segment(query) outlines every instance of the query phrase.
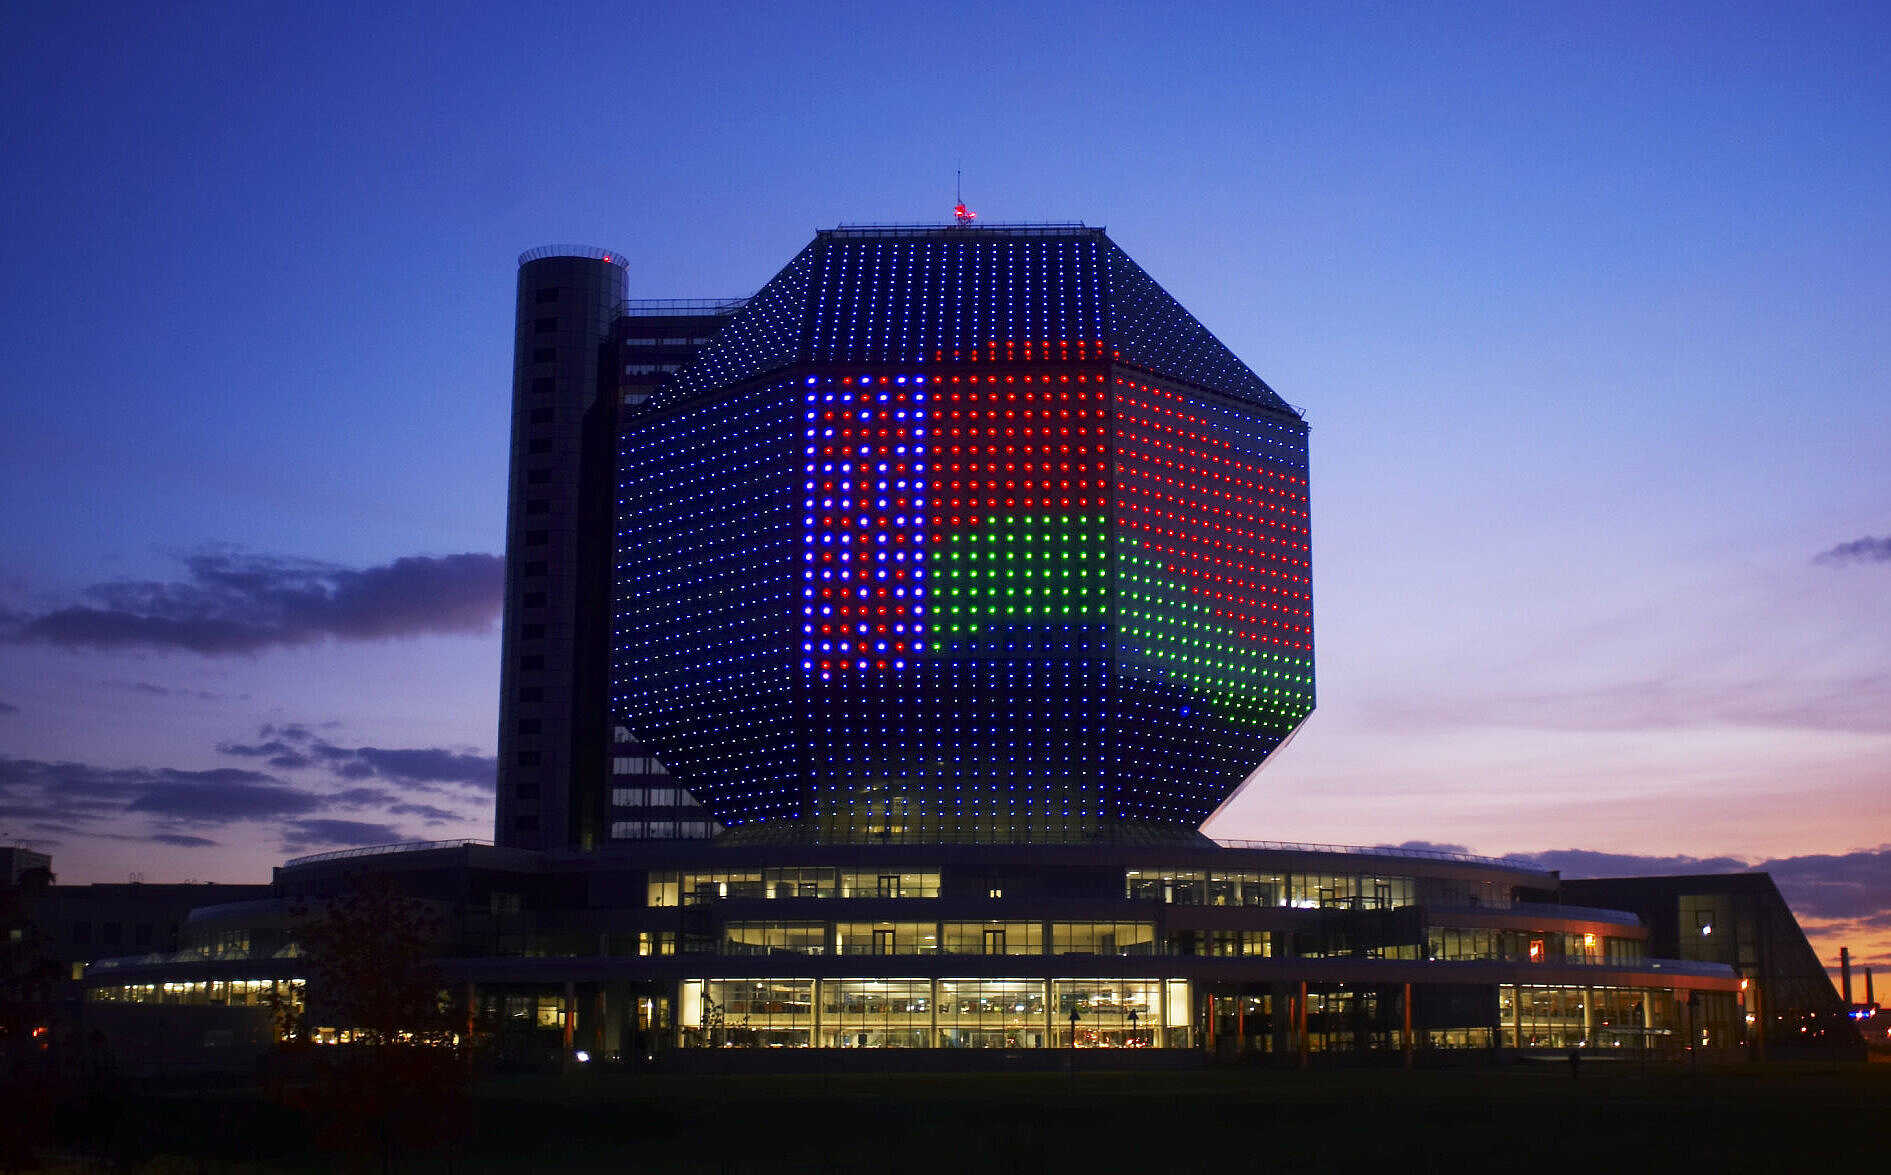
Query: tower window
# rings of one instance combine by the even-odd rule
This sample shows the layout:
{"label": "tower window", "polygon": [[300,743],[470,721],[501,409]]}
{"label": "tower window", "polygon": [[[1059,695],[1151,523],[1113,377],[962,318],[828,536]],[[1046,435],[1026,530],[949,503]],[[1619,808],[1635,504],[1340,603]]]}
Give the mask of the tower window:
{"label": "tower window", "polygon": [[559,301],[560,290],[556,287],[547,287],[536,290],[536,300],[538,304],[553,303]]}
{"label": "tower window", "polygon": [[535,321],[534,328],[537,334],[550,333],[556,330],[557,326],[557,318],[540,318]]}

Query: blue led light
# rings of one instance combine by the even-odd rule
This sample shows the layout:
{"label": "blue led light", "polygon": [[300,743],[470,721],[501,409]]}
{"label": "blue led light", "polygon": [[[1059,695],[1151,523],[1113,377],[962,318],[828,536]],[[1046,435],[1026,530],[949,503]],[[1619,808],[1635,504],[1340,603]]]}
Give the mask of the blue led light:
{"label": "blue led light", "polygon": [[[1295,415],[1100,233],[1025,237],[820,239],[763,289],[625,437],[617,704],[657,752],[730,824],[799,815],[853,825],[855,784],[895,782],[911,821],[975,820],[986,836],[1041,835],[1055,821],[1096,821],[1102,812],[1183,824],[1199,821],[1312,706],[1310,595],[1305,583],[1305,429]],[[956,451],[985,441],[1028,449],[1054,403],[1063,453],[996,453],[989,472]],[[1237,606],[1229,569],[1267,589]],[[1024,505],[1054,475],[1058,504]],[[1014,414],[970,421],[974,403]],[[779,636],[772,627],[795,606],[803,613]]]}

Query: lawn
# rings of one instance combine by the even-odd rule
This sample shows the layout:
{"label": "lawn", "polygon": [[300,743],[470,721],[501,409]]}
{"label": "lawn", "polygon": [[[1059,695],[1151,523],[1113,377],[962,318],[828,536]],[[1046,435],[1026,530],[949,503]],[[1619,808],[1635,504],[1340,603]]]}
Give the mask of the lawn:
{"label": "lawn", "polygon": [[[607,1072],[489,1078],[472,1092],[465,1130],[449,1147],[395,1153],[391,1169],[406,1172],[675,1172],[752,1175],[780,1172],[901,1172],[970,1175],[1049,1171],[1410,1172],[1801,1172],[1842,1163],[1882,1165],[1891,1106],[1891,1065],[1772,1064],[1696,1071],[1590,1063],[1575,1079],[1561,1063],[1492,1070],[1245,1070],[1139,1073],[766,1076],[665,1076]],[[70,1163],[66,1170],[229,1173],[381,1170],[382,1155],[322,1151],[298,1116],[242,1090],[172,1090],[127,1091],[109,1142],[93,1149],[116,1160]]]}

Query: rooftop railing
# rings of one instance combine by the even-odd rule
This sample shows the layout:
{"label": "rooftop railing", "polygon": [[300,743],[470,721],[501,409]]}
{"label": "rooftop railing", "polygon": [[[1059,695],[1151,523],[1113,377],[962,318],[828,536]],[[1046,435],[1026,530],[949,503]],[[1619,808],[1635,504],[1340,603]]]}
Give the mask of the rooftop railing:
{"label": "rooftop railing", "polygon": [[727,298],[628,299],[624,304],[627,313],[644,317],[664,315],[677,316],[727,315],[740,310],[750,298],[744,297]]}
{"label": "rooftop railing", "polygon": [[310,864],[330,861],[467,846],[492,847],[492,841],[470,838],[458,838],[446,840],[418,842],[407,842],[351,848],[307,855],[286,860],[283,868],[292,868]]}
{"label": "rooftop railing", "polygon": [[1603,908],[1547,903],[1533,903],[1517,902],[1508,909],[1512,913],[1537,914],[1559,918],[1636,925],[1640,924],[1640,916],[1633,912]]}
{"label": "rooftop railing", "polygon": [[929,236],[937,234],[972,235],[983,233],[1011,236],[1059,236],[1082,235],[1102,231],[1101,226],[1089,226],[1081,222],[1026,222],[974,223],[934,222],[843,223],[833,230],[821,230],[821,235],[834,237],[907,236]]}
{"label": "rooftop railing", "polygon": [[1362,846],[1212,838],[1224,848],[1309,852],[1446,861],[1495,866],[1544,874],[1553,873],[1548,867],[1530,861],[1507,857],[1490,857],[1445,850],[1406,848],[1391,846]]}
{"label": "rooftop railing", "polygon": [[628,262],[621,253],[592,246],[572,245],[546,245],[519,254],[518,264],[522,266],[530,262],[548,258],[567,257],[602,261],[616,266],[621,269],[627,268]]}

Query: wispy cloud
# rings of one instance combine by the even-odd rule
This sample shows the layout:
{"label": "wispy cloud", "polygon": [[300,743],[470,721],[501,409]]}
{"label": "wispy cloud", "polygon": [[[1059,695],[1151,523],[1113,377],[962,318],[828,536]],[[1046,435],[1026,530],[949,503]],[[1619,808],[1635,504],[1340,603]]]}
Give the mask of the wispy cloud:
{"label": "wispy cloud", "polygon": [[1514,855],[1555,870],[1568,878],[1584,878],[1728,873],[1745,871],[1752,867],[1747,861],[1732,857],[1698,858],[1684,855],[1666,856],[1645,856],[1576,849],[1566,849]]}
{"label": "wispy cloud", "polygon": [[30,616],[8,615],[4,627],[13,640],[72,648],[182,650],[204,655],[253,654],[269,648],[303,645],[324,640],[379,641],[431,634],[486,632],[499,614],[504,562],[498,556],[471,553],[443,556],[413,556],[362,569],[286,557],[217,551],[187,557],[183,581],[115,581],[86,588],[81,603]]}
{"label": "wispy cloud", "polygon": [[304,724],[263,725],[255,743],[224,742],[217,747],[221,753],[234,757],[260,759],[280,770],[320,767],[348,780],[380,779],[410,787],[437,784],[459,785],[489,793],[497,779],[495,757],[441,748],[393,748],[340,745],[316,734]]}
{"label": "wispy cloud", "polygon": [[1771,874],[1797,913],[1808,918],[1853,920],[1891,931],[1891,844],[1877,848],[1833,855],[1815,855],[1765,860],[1754,867]]}
{"label": "wispy cloud", "polygon": [[383,844],[402,839],[399,831],[394,825],[335,819],[305,819],[292,822],[284,831],[283,850],[294,854],[318,846],[335,846],[348,847]]}
{"label": "wispy cloud", "polygon": [[1865,536],[1855,540],[1839,544],[1816,555],[1813,562],[1826,565],[1841,565],[1891,562],[1891,536]]}
{"label": "wispy cloud", "polygon": [[[203,833],[246,826],[273,825],[281,828],[290,852],[314,845],[381,843],[404,840],[401,817],[432,828],[469,819],[450,804],[492,787],[492,759],[466,753],[438,750],[392,751],[382,748],[337,747],[317,739],[306,725],[264,729],[289,735],[251,744],[223,744],[223,752],[262,759],[274,770],[227,767],[198,770],[158,767],[109,767],[70,761],[45,761],[0,755],[0,825],[71,838],[149,840],[184,848],[212,848],[222,843]],[[316,768],[313,777],[294,778],[278,772],[292,759],[298,767]],[[440,804],[418,802],[415,792],[440,792],[448,797]],[[356,770],[386,780],[386,785],[353,783]]]}
{"label": "wispy cloud", "polygon": [[169,833],[156,833],[149,838],[154,841],[179,847],[193,848],[204,847],[217,847],[220,842],[199,836]]}
{"label": "wispy cloud", "polygon": [[0,700],[0,716],[16,714],[19,712],[19,708],[15,705]]}
{"label": "wispy cloud", "polygon": [[225,695],[210,691],[172,688],[145,681],[125,681],[109,680],[102,683],[108,687],[123,689],[132,693],[153,697],[179,697],[207,701],[222,701],[227,700]]}

